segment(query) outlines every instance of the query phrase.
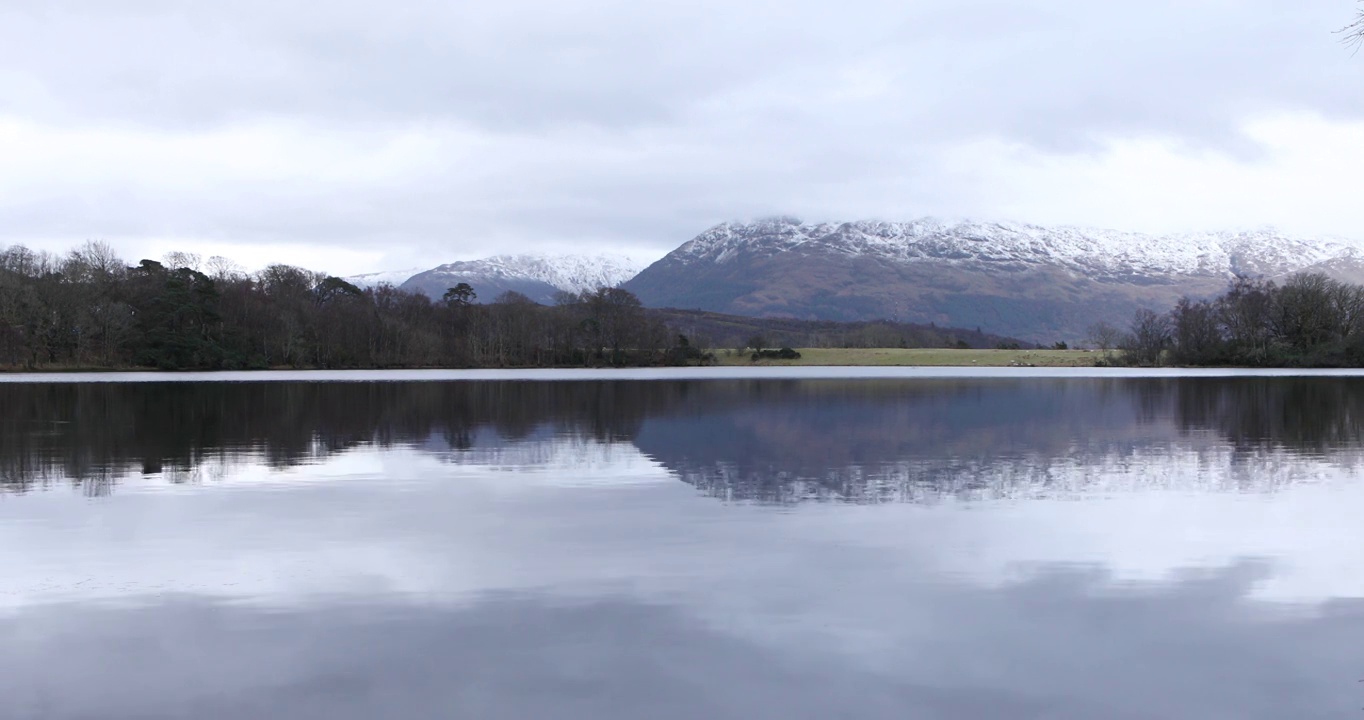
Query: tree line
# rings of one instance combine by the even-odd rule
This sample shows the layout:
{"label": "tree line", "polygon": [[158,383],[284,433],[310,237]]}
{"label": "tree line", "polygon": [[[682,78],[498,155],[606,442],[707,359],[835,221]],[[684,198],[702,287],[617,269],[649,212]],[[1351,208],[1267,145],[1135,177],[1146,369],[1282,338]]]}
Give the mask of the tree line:
{"label": "tree line", "polygon": [[1290,277],[1281,284],[1265,279],[1237,278],[1222,295],[1208,299],[1181,298],[1171,310],[1163,314],[1147,309],[1137,310],[1126,332],[1102,322],[1090,328],[1090,342],[1105,352],[1118,350],[1110,359],[1117,364],[1149,366],[1364,367],[1364,286],[1336,280],[1322,273],[1304,273]]}
{"label": "tree line", "polygon": [[275,264],[251,274],[227,260],[179,253],[129,266],[105,243],[89,242],[62,256],[13,245],[0,253],[0,366],[25,369],[145,367],[172,370],[258,369],[263,368],[516,367],[679,364],[704,359],[704,352],[671,332],[662,320],[647,315],[635,295],[616,287],[562,297],[556,306],[542,306],[517,293],[505,293],[490,304],[477,304],[475,290],[462,282],[436,300],[387,285],[363,289],[341,278],[288,265]]}

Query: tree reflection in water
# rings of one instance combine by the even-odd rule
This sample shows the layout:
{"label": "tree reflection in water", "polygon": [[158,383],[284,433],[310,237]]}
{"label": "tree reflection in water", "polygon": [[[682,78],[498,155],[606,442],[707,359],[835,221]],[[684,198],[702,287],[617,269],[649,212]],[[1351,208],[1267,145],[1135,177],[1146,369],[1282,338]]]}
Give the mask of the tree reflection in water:
{"label": "tree reflection in water", "polygon": [[481,445],[517,446],[566,437],[589,443],[629,443],[705,493],[728,499],[765,502],[829,499],[875,502],[1081,490],[1098,474],[1157,472],[1161,460],[1183,452],[1229,470],[1219,481],[1228,487],[1292,481],[1293,475],[1254,473],[1253,464],[1270,456],[1353,465],[1364,434],[1364,382],[1348,378],[1260,378],[653,381],[244,383],[82,383],[0,385],[0,483],[10,492],[69,483],[92,495],[108,494],[127,475],[159,475],[171,482],[207,482],[235,463],[287,468],[353,450],[406,446],[440,452],[455,462]]}

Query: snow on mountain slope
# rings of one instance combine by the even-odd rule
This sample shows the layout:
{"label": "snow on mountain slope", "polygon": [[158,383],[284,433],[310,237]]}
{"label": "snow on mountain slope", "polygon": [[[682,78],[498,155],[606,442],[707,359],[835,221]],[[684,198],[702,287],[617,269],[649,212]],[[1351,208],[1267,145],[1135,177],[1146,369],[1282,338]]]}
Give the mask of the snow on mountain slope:
{"label": "snow on mountain slope", "polygon": [[386,283],[396,286],[400,285],[412,276],[423,271],[418,268],[402,270],[384,271],[347,276],[342,279],[362,288],[372,287]]}
{"label": "snow on mountain slope", "polygon": [[1270,230],[1162,235],[1010,223],[924,219],[897,223],[872,221],[808,224],[786,217],[747,223],[725,223],[705,231],[623,285],[649,306],[697,309],[744,315],[851,321],[886,319],[960,327],[978,327],[997,334],[1049,342],[1082,340],[1089,325],[1100,320],[1124,327],[1138,308],[1165,311],[1182,296],[1207,297],[1220,293],[1235,276],[1281,278],[1300,271],[1320,271],[1351,282],[1364,282],[1364,242],[1331,238],[1303,238]]}
{"label": "snow on mountain slope", "polygon": [[500,255],[478,260],[462,261],[441,265],[422,274],[433,280],[444,282],[470,281],[474,279],[533,281],[543,283],[564,291],[578,293],[604,286],[614,287],[631,278],[648,264],[625,256],[604,255]]}
{"label": "snow on mountain slope", "polygon": [[741,254],[771,255],[783,252],[802,254],[829,253],[904,263],[929,260],[942,263],[1021,268],[1032,266],[1057,267],[1092,277],[1131,277],[1169,275],[1276,275],[1344,257],[1364,258],[1364,243],[1344,239],[1292,237],[1272,230],[1237,232],[1155,235],[1072,227],[1049,228],[1019,223],[949,222],[928,218],[902,223],[863,221],[840,223],[806,224],[790,218],[776,218],[749,223],[727,223],[714,227],[678,248],[669,258],[681,263],[708,262],[723,263]]}

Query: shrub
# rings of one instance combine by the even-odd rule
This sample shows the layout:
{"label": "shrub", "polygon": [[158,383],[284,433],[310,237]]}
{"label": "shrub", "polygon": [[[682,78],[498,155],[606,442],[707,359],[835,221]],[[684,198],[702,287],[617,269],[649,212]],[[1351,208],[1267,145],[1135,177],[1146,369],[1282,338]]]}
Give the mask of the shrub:
{"label": "shrub", "polygon": [[801,358],[801,354],[790,347],[783,347],[778,350],[766,349],[753,352],[750,359],[755,362],[764,359],[770,359],[793,360]]}

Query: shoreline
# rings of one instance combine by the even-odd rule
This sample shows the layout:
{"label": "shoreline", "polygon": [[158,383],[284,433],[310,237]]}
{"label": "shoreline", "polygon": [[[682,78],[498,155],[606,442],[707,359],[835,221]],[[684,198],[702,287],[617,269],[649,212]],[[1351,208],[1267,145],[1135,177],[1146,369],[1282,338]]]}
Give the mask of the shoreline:
{"label": "shoreline", "polygon": [[[764,359],[752,362],[748,351],[741,354],[733,350],[713,349],[718,363],[708,366],[664,366],[671,367],[734,368],[745,367],[996,367],[1093,367],[1102,354],[1098,351],[1041,349],[1035,350],[905,348],[797,348],[803,357],[795,360]],[[189,373],[345,372],[436,371],[452,372],[459,371],[591,370],[612,371],[643,369],[651,366],[633,368],[568,366],[560,367],[513,367],[455,368],[438,366],[380,367],[358,368],[276,367],[241,370],[165,370],[149,367],[123,366],[59,366],[30,369],[14,366],[0,366],[0,377],[11,375],[29,375],[153,373],[170,376]]]}
{"label": "shoreline", "polygon": [[0,366],[0,383],[14,382],[221,381],[250,382],[282,378],[300,381],[416,379],[555,379],[577,377],[588,379],[688,379],[764,377],[1117,377],[1364,375],[1364,368],[1263,367],[1225,366],[1139,368],[1098,364],[1106,356],[1098,350],[907,349],[893,348],[843,349],[811,348],[797,350],[803,356],[790,360],[771,359],[751,360],[751,352],[719,350],[714,365],[615,367],[516,367],[482,368],[415,367],[325,369],[284,367],[244,370],[166,370],[132,367],[60,367],[31,370]]}
{"label": "shoreline", "polygon": [[805,366],[792,366],[632,368],[591,369],[375,370],[290,370],[179,372],[27,373],[0,374],[0,385],[45,384],[227,383],[324,382],[347,383],[504,381],[519,382],[583,381],[588,382],[641,381],[768,380],[978,380],[1004,381],[1038,379],[1062,380],[1236,378],[1337,377],[1364,377],[1364,369],[1220,368],[989,367],[931,366]]}
{"label": "shoreline", "polygon": [[1094,367],[1105,355],[1097,350],[1013,349],[899,348],[795,348],[803,356],[795,360],[767,359],[752,361],[749,355],[727,350],[715,351],[720,365],[729,367],[750,366],[770,366],[891,367]]}

